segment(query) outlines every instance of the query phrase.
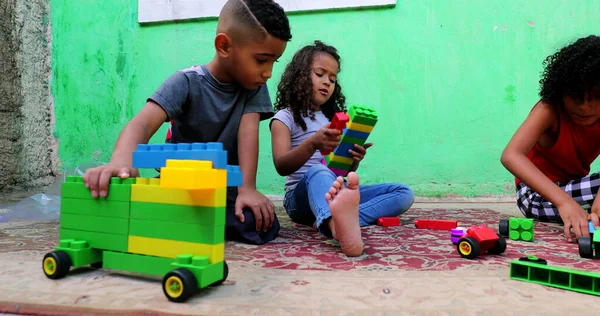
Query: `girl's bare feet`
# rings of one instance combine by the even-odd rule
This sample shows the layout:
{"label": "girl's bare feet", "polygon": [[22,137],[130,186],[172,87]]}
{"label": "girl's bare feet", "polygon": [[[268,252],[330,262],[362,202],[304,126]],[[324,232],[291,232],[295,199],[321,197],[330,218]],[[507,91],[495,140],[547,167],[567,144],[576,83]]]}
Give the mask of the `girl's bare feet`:
{"label": "girl's bare feet", "polygon": [[339,177],[335,180],[326,197],[332,216],[333,227],[332,231],[335,237],[339,242],[344,253],[348,256],[361,256],[364,245],[362,239],[358,216],[359,212],[360,195],[359,190],[359,180],[358,175],[354,172],[350,172],[347,177],[347,186],[344,188],[343,178]]}

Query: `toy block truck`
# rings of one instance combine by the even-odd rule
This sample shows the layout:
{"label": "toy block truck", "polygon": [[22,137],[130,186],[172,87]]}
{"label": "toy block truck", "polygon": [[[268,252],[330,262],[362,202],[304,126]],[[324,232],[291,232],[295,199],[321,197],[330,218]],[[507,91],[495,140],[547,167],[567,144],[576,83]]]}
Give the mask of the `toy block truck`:
{"label": "toy block truck", "polygon": [[348,110],[349,120],[343,132],[340,143],[334,151],[324,156],[323,163],[338,176],[346,176],[353,164],[353,160],[349,150],[354,148],[355,144],[363,146],[378,121],[378,117],[374,109],[370,107],[359,105],[351,105]]}
{"label": "toy block truck", "polygon": [[226,199],[227,186],[239,186],[242,182],[242,175],[237,166],[227,166],[227,154],[220,143],[196,143],[188,144],[140,145],[133,155],[133,167],[161,168],[161,178],[111,178],[108,194],[106,198],[92,198],[81,177],[68,177],[62,185],[59,246],[44,256],[42,268],[46,276],[51,279],[59,279],[65,277],[72,267],[76,268],[88,265],[93,267],[135,272],[163,277],[162,285],[164,293],[169,300],[175,302],[184,302],[198,290],[208,286],[222,283],[228,277],[228,267],[224,259],[224,246]]}
{"label": "toy block truck", "polygon": [[499,232],[502,236],[507,237],[512,240],[533,241],[534,239],[534,224],[533,219],[523,218],[512,218],[508,219],[501,219],[499,222]]}
{"label": "toy block truck", "polygon": [[469,259],[476,259],[481,253],[500,254],[506,250],[506,240],[492,229],[484,225],[480,226],[475,226],[469,227],[464,235],[460,237],[457,243],[457,249],[461,257]]}
{"label": "toy block truck", "polygon": [[590,235],[589,237],[583,236],[578,239],[579,252],[581,257],[583,258],[596,259],[600,259],[600,233],[596,234],[594,226],[590,220],[589,225],[589,231]]}

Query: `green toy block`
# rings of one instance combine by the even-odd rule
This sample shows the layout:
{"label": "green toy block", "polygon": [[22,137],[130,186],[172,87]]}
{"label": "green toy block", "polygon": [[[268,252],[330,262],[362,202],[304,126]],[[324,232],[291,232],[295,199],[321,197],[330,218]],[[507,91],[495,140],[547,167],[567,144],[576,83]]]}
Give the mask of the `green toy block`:
{"label": "green toy block", "polygon": [[127,235],[129,227],[129,219],[107,217],[71,214],[61,214],[60,219],[60,227],[63,228],[77,230],[112,234],[123,235]]}
{"label": "green toy block", "polygon": [[84,199],[62,198],[61,201],[61,214],[72,214],[119,218],[129,218],[130,214],[130,202],[113,201],[102,199],[95,200],[89,199]]}
{"label": "green toy block", "polygon": [[74,176],[68,176],[61,186],[61,198],[88,199],[92,199],[127,202],[130,201],[131,193],[131,184],[135,183],[135,178],[129,178],[123,179],[116,177],[111,178],[107,196],[103,198],[93,198],[89,189],[85,187],[82,177]]}
{"label": "green toy block", "polygon": [[224,265],[223,261],[209,265],[207,257],[193,257],[190,255],[179,255],[175,260],[168,258],[164,258],[126,253],[110,252],[104,252],[103,267],[105,268],[124,271],[128,271],[163,277],[169,272],[178,268],[187,268],[195,275],[199,289],[203,288],[223,279]]}
{"label": "green toy block", "polygon": [[364,125],[371,126],[375,126],[378,120],[378,116],[375,110],[371,107],[366,106],[362,105],[351,105],[348,110],[348,114],[352,122]]}
{"label": "green toy block", "polygon": [[582,293],[600,296],[600,273],[595,273],[560,267],[554,267],[545,265],[545,260],[541,260],[532,256],[514,260],[510,263],[510,279],[534,283]]}
{"label": "green toy block", "polygon": [[362,146],[366,143],[366,139],[351,137],[346,136],[344,135],[341,140],[342,143],[355,144]]}
{"label": "green toy block", "polygon": [[102,251],[98,249],[90,248],[88,242],[81,240],[67,239],[63,239],[59,241],[59,245],[55,250],[62,250],[68,253],[69,257],[70,257],[72,266],[76,268],[79,267],[103,261],[102,260]]}
{"label": "green toy block", "polygon": [[91,247],[103,250],[109,250],[127,252],[128,250],[128,235],[119,235],[95,232],[87,231],[82,231],[78,230],[68,229],[61,227],[59,233],[61,240],[65,239],[84,240],[88,242]]}
{"label": "green toy block", "polygon": [[344,170],[349,170],[351,166],[350,164],[340,163],[342,162],[331,161],[327,161],[329,159],[326,159],[327,166],[327,167],[332,168],[334,168]]}
{"label": "green toy block", "polygon": [[509,237],[512,240],[521,240],[530,242],[534,241],[534,224],[533,219],[525,218],[511,218],[508,220],[504,219],[500,220],[499,227],[499,232],[501,235]]}
{"label": "green toy block", "polygon": [[206,244],[220,244],[224,242],[224,238],[225,226],[217,226],[192,224],[171,222],[131,219],[129,232],[131,236],[135,236],[155,238]]}
{"label": "green toy block", "polygon": [[142,219],[159,221],[183,223],[206,225],[225,226],[226,207],[210,207],[167,204],[140,202],[131,202],[131,219]]}

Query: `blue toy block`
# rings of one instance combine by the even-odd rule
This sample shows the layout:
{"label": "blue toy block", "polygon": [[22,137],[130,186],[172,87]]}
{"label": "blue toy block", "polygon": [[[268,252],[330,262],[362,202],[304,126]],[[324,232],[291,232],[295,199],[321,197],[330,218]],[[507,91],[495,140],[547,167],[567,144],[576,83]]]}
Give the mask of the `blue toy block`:
{"label": "blue toy block", "polygon": [[227,169],[227,151],[223,150],[222,143],[180,143],[176,144],[151,144],[153,145],[138,144],[137,151],[133,152],[133,168],[161,168],[166,166],[166,159],[191,160],[197,160],[212,161],[214,169]]}
{"label": "blue toy block", "polygon": [[349,152],[349,150],[353,150],[355,149],[353,144],[345,143],[340,143],[337,148],[333,151],[334,155],[351,158],[353,157]]}
{"label": "blue toy block", "polygon": [[361,139],[365,139],[365,140],[369,137],[370,133],[363,132],[345,128],[343,134],[344,136]]}
{"label": "blue toy block", "polygon": [[229,165],[227,167],[227,186],[229,187],[242,186],[243,182],[243,175],[241,171],[240,170],[239,166],[235,166]]}

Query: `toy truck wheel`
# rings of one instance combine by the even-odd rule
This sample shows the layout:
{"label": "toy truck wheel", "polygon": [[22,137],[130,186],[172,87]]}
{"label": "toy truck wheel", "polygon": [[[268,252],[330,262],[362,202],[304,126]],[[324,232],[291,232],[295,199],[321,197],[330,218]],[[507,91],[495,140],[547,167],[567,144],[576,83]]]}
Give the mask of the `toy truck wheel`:
{"label": "toy truck wheel", "polygon": [[480,252],[480,246],[479,242],[475,239],[471,237],[465,237],[467,238],[462,238],[458,241],[457,248],[457,249],[459,253],[463,258],[472,259],[473,259],[479,256]]}
{"label": "toy truck wheel", "polygon": [[499,234],[503,236],[509,236],[509,221],[506,219],[501,219],[499,223]]}
{"label": "toy truck wheel", "polygon": [[578,241],[579,249],[580,256],[584,258],[589,258],[589,259],[593,258],[593,252],[592,241],[590,237],[580,237]]}
{"label": "toy truck wheel", "polygon": [[184,302],[196,293],[197,289],[197,282],[196,278],[193,273],[189,270],[185,268],[178,268],[166,274],[163,280],[163,291],[165,295],[170,301],[175,302]]}
{"label": "toy truck wheel", "polygon": [[218,286],[220,285],[227,279],[229,271],[228,270],[228,266],[226,262],[227,261],[223,261],[223,267],[224,269],[223,274],[223,278],[219,281],[215,282],[210,286]]}
{"label": "toy truck wheel", "polygon": [[494,245],[494,246],[489,249],[488,248],[488,253],[493,254],[503,254],[506,249],[507,245],[506,241],[503,236],[499,235],[498,234],[498,238],[499,238]]}
{"label": "toy truck wheel", "polygon": [[46,276],[51,279],[59,279],[65,277],[68,273],[70,269],[71,265],[71,260],[68,254],[64,251],[59,250],[52,252],[46,254],[43,259],[43,270]]}
{"label": "toy truck wheel", "polygon": [[536,256],[530,255],[532,256],[522,257],[517,260],[521,261],[530,262],[540,264],[547,265],[547,261],[545,259],[537,258]]}

